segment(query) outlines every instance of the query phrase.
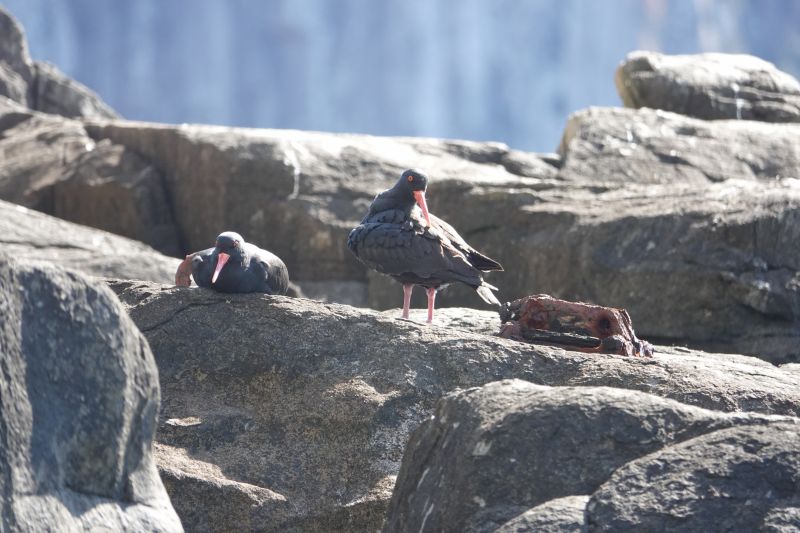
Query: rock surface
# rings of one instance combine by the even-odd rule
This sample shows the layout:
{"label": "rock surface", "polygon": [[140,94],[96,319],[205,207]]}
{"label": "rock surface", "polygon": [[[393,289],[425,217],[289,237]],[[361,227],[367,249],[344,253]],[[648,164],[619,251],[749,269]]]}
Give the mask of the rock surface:
{"label": "rock surface", "polygon": [[800,414],[800,393],[792,375],[758,359],[658,347],[654,360],[583,354],[521,344],[460,329],[417,324],[350,307],[301,299],[260,295],[223,295],[199,288],[185,289],[125,281],[109,281],[150,343],[159,366],[163,400],[158,440],[170,451],[161,467],[171,495],[187,529],[203,531],[220,527],[212,513],[200,511],[185,515],[183,501],[192,501],[191,509],[216,506],[226,490],[237,493],[235,506],[236,519],[249,524],[258,516],[267,531],[330,531],[379,529],[408,436],[431,412],[438,398],[452,389],[477,386],[502,378],[519,378],[551,386],[610,386],[642,391],[702,407],[728,411],[748,410],[765,413]]}
{"label": "rock surface", "polygon": [[588,496],[566,496],[568,497],[554,499],[535,507],[517,516],[495,529],[493,533],[527,533],[531,532],[544,533],[573,533],[581,531],[585,521],[584,517],[586,504],[589,498]]}
{"label": "rock surface", "polygon": [[0,247],[10,256],[22,263],[45,261],[80,271],[85,274],[98,277],[113,277],[171,283],[179,263],[178,259],[165,256],[139,242],[98,230],[78,225],[0,200]]}
{"label": "rock surface", "polygon": [[[710,123],[652,110],[591,109],[572,116],[561,144],[565,159],[560,176],[577,181],[591,175],[604,192],[586,195],[582,207],[577,193],[564,202],[540,203],[529,210],[559,220],[526,238],[538,244],[541,256],[525,274],[544,291],[566,298],[606,303],[629,310],[640,335],[705,346],[709,349],[754,354],[776,362],[798,360],[797,337],[800,330],[800,256],[790,242],[798,240],[800,228],[800,153],[791,139],[800,134],[799,126],[736,122]],[[762,135],[771,141],[760,145]],[[531,216],[528,227],[537,224]]]}
{"label": "rock surface", "polygon": [[[559,149],[565,160],[559,175],[570,182],[583,183],[590,179],[601,200],[612,189],[628,198],[640,198],[639,208],[646,207],[654,214],[674,206],[691,207],[684,195],[691,193],[702,195],[714,190],[713,184],[728,184],[731,201],[740,200],[734,188],[742,181],[753,181],[764,187],[785,184],[786,177],[791,185],[800,177],[800,149],[793,140],[797,138],[800,124],[772,124],[749,121],[730,121],[708,122],[665,111],[648,109],[634,110],[622,108],[589,108],[570,115]],[[662,194],[663,202],[646,204],[650,192]],[[610,217],[611,211],[596,203],[591,211],[604,211]],[[670,186],[675,188],[671,194],[658,186]],[[635,212],[626,215],[641,215]]]}
{"label": "rock surface", "polygon": [[145,242],[165,254],[179,257],[182,253],[170,206],[163,183],[163,177],[155,168],[133,152],[107,141],[89,141],[90,150],[80,154],[66,167],[63,179],[54,184],[52,191],[53,204],[51,214],[76,223],[98,228],[120,235]]}
{"label": "rock surface", "polygon": [[[173,505],[191,532],[229,532],[262,531],[269,528],[269,524],[283,521],[290,514],[289,503],[284,496],[264,488],[249,484],[229,480],[218,465],[189,457],[185,449],[156,443],[155,454],[161,478],[169,494],[180,494],[180,498],[174,498]],[[182,422],[167,421],[167,426],[176,426]]]}
{"label": "rock surface", "polygon": [[106,141],[96,142],[87,135],[83,123],[76,120],[30,111],[0,96],[0,198],[69,220],[140,240],[168,254],[178,256],[181,250],[163,177],[154,167],[132,151]]}
{"label": "rock surface", "polygon": [[683,531],[693,533],[721,531],[800,531],[800,432],[796,423],[773,423],[764,426],[752,427],[736,427],[718,431],[666,448],[623,466],[593,495],[587,506],[587,521],[590,531]]}
{"label": "rock surface", "polygon": [[156,365],[146,342],[109,289],[78,274],[49,266],[25,266],[0,256],[0,308],[4,311],[0,332],[0,399],[0,530],[18,532],[111,530],[137,532],[177,532],[183,530],[157,474],[151,450],[159,403],[159,389]]}
{"label": "rock surface", "polygon": [[796,375],[800,378],[800,363],[792,363],[790,364],[780,365],[780,369],[786,372],[794,373]]}
{"label": "rock surface", "polygon": [[530,176],[545,177],[555,175],[555,169],[534,154],[517,153],[500,144],[427,139],[393,138],[278,130],[252,130],[206,126],[172,126],[127,122],[99,122],[86,127],[96,140],[107,139],[141,154],[164,173],[183,243],[190,251],[205,248],[221,227],[234,227],[251,240],[279,255],[287,264],[293,279],[300,281],[349,280],[366,281],[366,272],[345,246],[348,233],[366,212],[375,194],[385,189],[407,167],[413,165],[437,170],[436,179],[469,175],[483,175],[482,179],[500,185],[530,181]]}
{"label": "rock surface", "polygon": [[0,5],[0,74],[0,96],[5,96],[31,109],[69,117],[96,118],[119,118],[118,114],[89,89],[83,85],[67,77],[51,64],[31,60],[22,26]]}
{"label": "rock surface", "polygon": [[800,82],[790,75],[776,68],[773,64],[753,56],[732,54],[666,55],[654,52],[637,51],[629,54],[616,70],[615,79],[618,92],[626,107],[660,109],[708,120],[719,119],[738,119],[771,122],[800,122]]}
{"label": "rock surface", "polygon": [[[391,183],[402,168],[412,165],[427,168],[433,179],[428,193],[431,210],[451,222],[475,247],[500,260],[507,270],[488,280],[501,288],[501,299],[513,299],[533,292],[628,309],[641,337],[754,355],[776,362],[797,361],[800,329],[799,260],[796,251],[800,197],[800,154],[794,141],[800,133],[800,126],[744,122],[709,123],[658,110],[593,109],[575,114],[567,126],[559,158],[513,152],[500,145],[418,139],[397,139],[268,130],[240,130],[195,126],[178,127],[116,122],[88,126],[95,140],[107,139],[141,154],[165,174],[182,241],[198,249],[218,227],[237,227],[285,260],[294,280],[332,287],[338,298],[380,309],[399,306],[402,290],[390,278],[364,272],[342,244],[375,194]],[[441,295],[442,305],[483,306],[472,292],[454,286]],[[336,280],[367,284],[367,302],[354,300],[359,291],[336,292]],[[421,290],[412,305],[424,306]],[[211,206],[204,212],[191,208],[195,205]]]}
{"label": "rock surface", "polygon": [[[234,228],[283,257],[298,282],[317,298],[389,308],[400,302],[399,286],[363,270],[343,244],[373,197],[407,167],[423,167],[434,177],[429,196],[432,210],[455,225],[473,245],[503,262],[508,272],[492,278],[508,301],[534,292],[629,309],[642,337],[753,354],[774,362],[800,361],[800,158],[798,125],[765,123],[800,121],[798,81],[753,58],[633,56],[617,72],[621,95],[631,107],[655,106],[702,118],[753,119],[710,122],[650,109],[591,109],[572,115],[557,155],[517,153],[502,144],[123,122],[92,93],[46,64],[30,61],[20,26],[0,8],[0,197],[62,217],[139,239],[174,255],[205,248],[221,229]],[[455,308],[440,314],[440,326],[429,327],[343,306],[261,295],[228,295],[129,281],[109,281],[153,347],[165,396],[155,460],[178,513],[191,531],[343,531],[379,529],[399,473],[386,530],[500,531],[593,529],[642,530],[677,523],[697,532],[745,522],[754,529],[798,527],[797,419],[800,409],[796,363],[777,368],[755,359],[658,346],[653,360],[600,356],[519,344],[483,335],[496,329],[496,315]],[[11,362],[3,388],[0,458],[10,466],[0,478],[3,529],[30,528],[43,517],[57,528],[79,530],[112,523],[129,530],[177,530],[181,528],[155,476],[150,449],[158,389],[145,343],[106,292],[84,284],[81,277],[34,264],[18,271],[0,268],[12,321],[4,321],[3,355]],[[140,245],[0,202],[0,245],[24,263],[49,260],[97,274],[171,282],[176,262]],[[113,349],[131,355],[121,367],[108,357],[67,368],[63,356],[96,357]],[[89,316],[71,301],[89,302],[107,323],[98,328],[74,327]],[[445,304],[477,304],[474,295],[456,288],[439,299]],[[35,424],[56,411],[70,429],[48,427],[48,441]],[[95,415],[104,400],[117,406],[112,416]],[[448,395],[430,421],[437,399],[457,388],[482,387]],[[414,427],[425,422],[413,437],[402,468],[399,462]],[[18,363],[29,352],[44,369]],[[68,389],[85,382],[89,394]]]}
{"label": "rock surface", "polygon": [[[514,523],[544,515],[541,505],[563,509],[566,519],[577,520],[576,508],[586,504],[586,494],[592,494],[586,514],[590,531],[721,531],[758,529],[767,513],[787,511],[791,524],[800,524],[797,489],[800,473],[800,419],[747,413],[723,413],[696,408],[643,393],[598,387],[543,387],[519,380],[505,380],[445,396],[439,403],[433,416],[412,434],[401,468],[383,532],[418,531],[484,532],[510,530]],[[573,496],[566,509],[563,499]],[[585,530],[581,519],[576,530]]]}
{"label": "rock surface", "polygon": [[[643,109],[589,109],[571,116],[557,155],[522,153],[500,144],[413,138],[387,138],[292,131],[235,129],[205,126],[171,126],[110,120],[78,121],[13,109],[0,116],[0,151],[7,157],[0,167],[0,198],[141,240],[175,256],[208,247],[219,230],[232,228],[284,259],[294,280],[316,298],[384,309],[399,306],[401,289],[393,280],[365,271],[344,246],[348,232],[362,218],[374,194],[389,186],[404,167],[419,166],[433,177],[428,197],[432,211],[452,223],[472,245],[500,261],[507,271],[489,276],[505,301],[540,292],[563,298],[628,309],[641,338],[713,350],[755,355],[776,363],[800,361],[800,260],[797,253],[800,197],[800,124],[768,124],[750,120],[708,122],[673,113]],[[701,91],[704,77],[733,76],[752,105],[773,102],[759,91],[768,86],[757,60],[739,61],[737,69],[720,57],[639,56],[630,60],[691,73],[684,85]],[[471,290],[453,286],[436,299],[442,305],[484,306]],[[22,40],[6,39],[8,65],[25,65]],[[766,71],[780,94],[792,95],[792,82],[776,72]],[[422,290],[411,304],[424,308]]]}

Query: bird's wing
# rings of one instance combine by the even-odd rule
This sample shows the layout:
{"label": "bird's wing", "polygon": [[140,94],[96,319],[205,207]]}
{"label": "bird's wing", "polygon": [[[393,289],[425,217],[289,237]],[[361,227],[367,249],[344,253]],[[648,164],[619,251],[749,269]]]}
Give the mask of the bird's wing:
{"label": "bird's wing", "polygon": [[399,275],[405,272],[411,272],[413,267],[430,255],[434,253],[434,245],[419,242],[414,245],[415,233],[409,224],[407,229],[398,224],[390,224],[371,222],[367,222],[356,227],[351,233],[348,240],[348,245],[358,258],[369,266],[383,273]]}
{"label": "bird's wing", "polygon": [[288,270],[282,260],[276,255],[266,250],[253,246],[254,250],[251,253],[251,261],[256,261],[264,271],[267,285],[270,289],[270,294],[285,295],[288,289],[289,281]]}
{"label": "bird's wing", "polygon": [[359,226],[352,231],[347,244],[362,262],[382,273],[392,275],[400,275],[411,273],[423,278],[437,278],[446,281],[460,281],[475,286],[480,284],[480,272],[471,265],[464,254],[450,244],[448,240],[435,231],[420,228],[410,223],[401,225],[391,224],[367,223]]}
{"label": "bird's wing", "polygon": [[470,246],[457,232],[452,226],[443,220],[431,214],[430,218],[434,230],[441,234],[442,240],[445,246],[450,246],[465,257],[469,264],[482,271],[504,270],[498,262],[479,252]]}

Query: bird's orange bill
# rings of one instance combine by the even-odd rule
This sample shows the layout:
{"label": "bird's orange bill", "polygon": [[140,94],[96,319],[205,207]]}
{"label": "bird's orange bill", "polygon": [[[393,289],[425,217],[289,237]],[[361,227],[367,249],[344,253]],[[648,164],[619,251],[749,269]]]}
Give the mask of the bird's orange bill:
{"label": "bird's orange bill", "polygon": [[413,191],[413,194],[417,203],[421,209],[424,217],[429,226],[433,226],[430,220],[430,216],[428,210],[424,192],[425,191]]}
{"label": "bird's orange bill", "polygon": [[212,278],[212,284],[215,283],[222,269],[230,258],[229,254],[224,253],[220,252],[218,256],[217,264]]}

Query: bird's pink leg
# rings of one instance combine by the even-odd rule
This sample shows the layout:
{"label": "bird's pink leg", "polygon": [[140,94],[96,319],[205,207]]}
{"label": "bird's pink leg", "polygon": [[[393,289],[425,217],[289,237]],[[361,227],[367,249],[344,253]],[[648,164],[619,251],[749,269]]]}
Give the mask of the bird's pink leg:
{"label": "bird's pink leg", "polygon": [[427,323],[431,324],[433,320],[434,306],[435,299],[436,293],[436,288],[426,288],[426,290],[428,301],[428,316]]}
{"label": "bird's pink leg", "polygon": [[403,284],[403,291],[404,293],[403,304],[402,319],[409,319],[410,304],[413,288],[413,284]]}

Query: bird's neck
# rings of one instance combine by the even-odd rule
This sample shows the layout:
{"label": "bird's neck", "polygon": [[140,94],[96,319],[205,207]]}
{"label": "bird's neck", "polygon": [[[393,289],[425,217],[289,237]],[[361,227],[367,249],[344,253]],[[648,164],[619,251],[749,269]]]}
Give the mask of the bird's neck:
{"label": "bird's neck", "polygon": [[405,191],[397,190],[393,188],[383,192],[376,197],[371,206],[368,216],[368,218],[381,212],[393,210],[403,212],[407,219],[416,204],[413,196],[409,194]]}

